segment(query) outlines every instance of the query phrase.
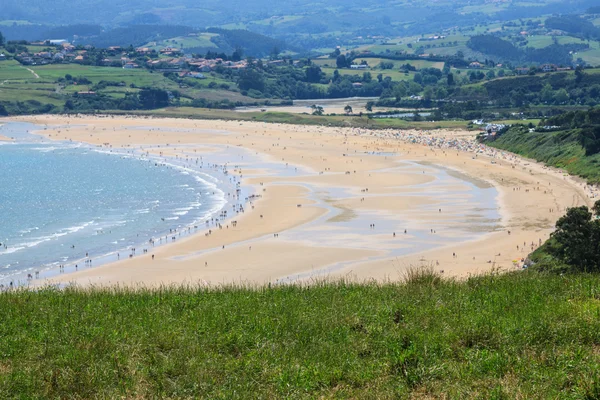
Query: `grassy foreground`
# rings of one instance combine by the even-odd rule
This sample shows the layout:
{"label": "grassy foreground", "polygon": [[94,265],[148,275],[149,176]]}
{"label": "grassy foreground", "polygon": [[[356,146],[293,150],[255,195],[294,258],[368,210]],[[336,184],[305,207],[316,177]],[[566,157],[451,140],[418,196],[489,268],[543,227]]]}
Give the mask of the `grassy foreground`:
{"label": "grassy foreground", "polygon": [[126,290],[65,290],[19,291],[0,294],[0,398],[361,398],[600,398],[600,276],[586,275],[560,276],[526,272],[473,278],[463,282],[443,281],[433,276],[414,277],[406,284],[369,284],[323,283],[308,287],[194,289]]}

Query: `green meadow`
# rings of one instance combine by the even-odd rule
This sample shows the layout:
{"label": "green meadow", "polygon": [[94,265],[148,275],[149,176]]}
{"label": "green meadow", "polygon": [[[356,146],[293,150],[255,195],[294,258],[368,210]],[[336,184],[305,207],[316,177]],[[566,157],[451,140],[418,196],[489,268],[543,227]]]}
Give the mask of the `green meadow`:
{"label": "green meadow", "polygon": [[412,270],[405,283],[374,283],[314,282],[309,287],[300,285],[252,288],[241,286],[210,288],[111,289],[19,290],[0,293],[0,397],[4,399],[46,398],[93,399],[135,398],[222,399],[275,398],[397,399],[408,398],[470,398],[493,399],[537,398],[594,399],[600,395],[600,278],[596,275],[546,275],[530,272],[473,277],[463,281],[444,280],[429,270]]}

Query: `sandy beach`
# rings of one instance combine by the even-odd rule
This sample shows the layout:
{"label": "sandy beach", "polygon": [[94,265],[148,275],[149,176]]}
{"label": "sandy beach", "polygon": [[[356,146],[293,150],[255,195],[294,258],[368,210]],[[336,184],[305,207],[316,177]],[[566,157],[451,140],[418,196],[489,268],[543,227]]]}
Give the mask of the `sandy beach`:
{"label": "sandy beach", "polygon": [[568,207],[593,204],[594,189],[561,172],[512,155],[480,146],[471,141],[475,133],[452,131],[371,131],[347,128],[314,127],[230,121],[97,117],[36,116],[12,119],[40,124],[40,133],[54,140],[71,140],[114,149],[122,148],[169,157],[189,158],[200,156],[227,166],[229,173],[240,177],[243,184],[261,196],[246,207],[246,212],[224,222],[221,229],[203,230],[164,246],[148,248],[148,252],[114,262],[52,277],[42,283],[93,285],[132,285],[249,283],[256,284],[303,281],[326,278],[398,280],[408,266],[432,265],[446,276],[463,277],[496,269],[513,270],[522,268],[522,259],[550,235],[556,221]]}

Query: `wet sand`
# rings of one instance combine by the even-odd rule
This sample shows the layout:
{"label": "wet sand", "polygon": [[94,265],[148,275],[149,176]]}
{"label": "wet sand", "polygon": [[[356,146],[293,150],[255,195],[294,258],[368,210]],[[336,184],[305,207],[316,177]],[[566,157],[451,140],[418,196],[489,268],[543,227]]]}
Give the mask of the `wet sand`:
{"label": "wet sand", "polygon": [[210,235],[202,232],[165,246],[148,249],[148,253],[101,266],[81,269],[77,273],[62,274],[48,281],[52,283],[90,285],[131,285],[251,283],[256,284],[302,281],[325,278],[397,280],[408,266],[431,265],[448,276],[462,277],[495,269],[510,270],[521,268],[521,260],[553,231],[554,224],[567,207],[593,203],[592,194],[584,184],[557,171],[505,153],[483,148],[467,140],[473,133],[461,131],[380,131],[227,121],[93,117],[38,116],[18,118],[46,127],[40,132],[52,139],[80,141],[108,148],[138,149],[171,157],[201,154],[208,160],[230,165],[231,173],[241,174],[243,184],[263,196],[254,202],[254,207],[238,217],[236,227],[229,221]]}

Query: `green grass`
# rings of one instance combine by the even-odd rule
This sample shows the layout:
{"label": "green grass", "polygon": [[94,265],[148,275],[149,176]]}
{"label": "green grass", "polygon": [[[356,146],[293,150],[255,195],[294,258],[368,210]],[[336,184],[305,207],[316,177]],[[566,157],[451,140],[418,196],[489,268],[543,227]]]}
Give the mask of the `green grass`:
{"label": "green grass", "polygon": [[[27,66],[40,76],[36,79],[33,74],[14,60],[0,62],[0,101],[21,101],[32,100],[59,105],[63,105],[67,97],[75,92],[88,90],[102,80],[108,81],[125,82],[126,87],[109,87],[100,91],[113,97],[124,97],[125,93],[137,90],[129,88],[132,84],[138,87],[152,87],[181,92],[182,96],[189,99],[204,98],[211,100],[229,100],[233,102],[239,101],[252,103],[256,100],[245,96],[237,92],[224,90],[208,89],[205,87],[212,81],[218,84],[227,83],[233,88],[237,87],[233,82],[214,77],[207,73],[208,80],[185,80],[189,84],[201,84],[201,88],[188,87],[180,88],[178,84],[167,78],[161,73],[154,73],[144,69],[128,69],[108,67],[87,66],[76,64],[54,64],[42,66]],[[91,85],[69,85],[60,89],[60,93],[56,93],[58,79],[63,78],[67,73],[76,78],[82,76],[91,81]]]}
{"label": "green grass", "polygon": [[130,111],[121,111],[109,110],[104,112],[111,114],[124,115],[148,115],[156,117],[171,118],[206,119],[218,119],[248,121],[255,121],[271,123],[281,123],[305,125],[337,126],[342,127],[358,127],[374,129],[396,128],[401,129],[440,129],[444,128],[453,129],[467,129],[468,121],[438,121],[434,122],[424,121],[408,121],[400,119],[385,118],[369,119],[365,116],[326,115],[318,116],[307,114],[280,112],[239,112],[227,110],[209,109],[186,107],[171,107],[167,108],[147,111],[142,110]]}
{"label": "green grass", "polygon": [[600,277],[588,275],[570,276],[544,275],[529,272],[472,278],[463,282],[445,281],[429,274],[413,274],[408,284],[374,284],[318,283],[308,287],[290,286],[267,288],[169,288],[131,291],[118,289],[17,291],[0,294],[0,398],[35,398],[108,399],[119,398],[339,398],[384,399],[407,398],[470,398],[493,399],[533,398],[594,399],[600,394]]}
{"label": "green grass", "polygon": [[533,36],[527,37],[528,43],[528,47],[539,48],[544,48],[549,46],[553,44],[553,40],[552,36],[542,35],[535,35]]}
{"label": "green grass", "polygon": [[564,169],[571,174],[580,176],[591,183],[600,183],[600,153],[587,156],[579,140],[577,129],[552,132],[535,132],[529,133],[527,128],[513,127],[498,139],[487,144],[494,147],[510,151],[520,155],[540,161],[552,166]]}
{"label": "green grass", "polygon": [[17,61],[11,60],[8,60],[0,62],[0,81],[9,80],[15,80],[32,78],[32,74],[27,70],[20,65]]}
{"label": "green grass", "polygon": [[[400,61],[396,60],[390,60],[382,58],[358,58],[353,62],[356,64],[360,64],[363,60],[367,62],[371,68],[377,70],[380,63],[383,62],[390,62],[394,64],[394,68],[398,68],[402,65],[409,64],[413,66],[418,69],[429,68],[436,68],[441,70],[444,66],[444,62],[434,62],[426,60],[404,60]],[[380,71],[381,72],[387,72],[390,70]],[[333,60],[333,61],[335,65],[335,60]]]}
{"label": "green grass", "polygon": [[[378,76],[376,75],[382,74],[384,78],[389,77],[394,81],[398,81],[407,80],[412,81],[414,78],[414,72],[407,73],[401,72],[398,70],[384,70],[376,69],[370,68],[372,69],[364,70],[338,69],[338,72],[342,75],[347,76],[351,76],[355,75],[362,76],[366,72],[370,72],[374,80]],[[335,67],[322,67],[322,71],[326,73],[329,76],[333,76],[333,74],[336,69]]]}

